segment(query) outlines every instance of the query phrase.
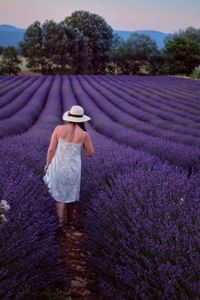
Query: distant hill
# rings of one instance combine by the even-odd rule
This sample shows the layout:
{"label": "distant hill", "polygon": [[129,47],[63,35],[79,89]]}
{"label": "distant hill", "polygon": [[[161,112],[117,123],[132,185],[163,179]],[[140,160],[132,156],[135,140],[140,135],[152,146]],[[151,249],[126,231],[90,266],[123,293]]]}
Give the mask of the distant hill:
{"label": "distant hill", "polygon": [[[4,25],[0,25],[0,46],[5,46],[3,47],[9,46],[13,46],[18,47],[19,42],[23,40],[23,36],[26,30],[27,29],[21,29],[11,25],[7,25],[3,24]],[[128,31],[114,30],[114,33],[116,33],[125,40],[127,40],[131,33],[135,32],[148,35],[153,39],[155,40],[159,48],[162,48],[164,44],[164,38],[169,34],[161,32],[152,30],[144,30]]]}
{"label": "distant hill", "polygon": [[114,33],[118,34],[121,37],[126,41],[129,37],[131,33],[134,33],[145,34],[149,36],[154,40],[155,40],[157,45],[159,49],[163,48],[164,44],[164,39],[171,34],[160,32],[161,31],[148,30],[144,30],[128,31],[114,30]]}
{"label": "distant hill", "polygon": [[25,29],[21,29],[14,27],[16,26],[6,25],[0,25],[0,46],[5,46],[3,47],[9,46],[13,46],[18,47],[19,42],[23,40],[23,36],[25,32]]}

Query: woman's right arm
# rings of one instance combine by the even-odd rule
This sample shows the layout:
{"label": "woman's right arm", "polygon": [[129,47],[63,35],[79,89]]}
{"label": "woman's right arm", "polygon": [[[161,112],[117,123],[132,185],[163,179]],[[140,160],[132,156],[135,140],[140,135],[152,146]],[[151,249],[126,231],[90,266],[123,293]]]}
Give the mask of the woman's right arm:
{"label": "woman's right arm", "polygon": [[48,148],[47,155],[46,164],[44,170],[45,168],[45,172],[47,170],[48,166],[50,163],[55,151],[57,145],[58,139],[58,127],[57,125],[53,132],[51,136],[50,144]]}
{"label": "woman's right arm", "polygon": [[84,149],[87,156],[92,157],[93,153],[94,155],[94,150],[92,142],[90,135],[86,132],[85,131],[83,142]]}

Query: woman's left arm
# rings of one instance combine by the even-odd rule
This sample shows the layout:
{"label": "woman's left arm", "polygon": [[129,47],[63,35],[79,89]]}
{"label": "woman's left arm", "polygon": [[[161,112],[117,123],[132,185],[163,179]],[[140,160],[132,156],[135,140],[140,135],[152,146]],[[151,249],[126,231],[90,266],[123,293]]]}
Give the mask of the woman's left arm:
{"label": "woman's left arm", "polygon": [[48,167],[48,166],[50,163],[55,151],[58,141],[58,127],[57,125],[53,132],[51,138],[50,144],[48,148],[47,157],[46,164],[44,170],[46,171]]}

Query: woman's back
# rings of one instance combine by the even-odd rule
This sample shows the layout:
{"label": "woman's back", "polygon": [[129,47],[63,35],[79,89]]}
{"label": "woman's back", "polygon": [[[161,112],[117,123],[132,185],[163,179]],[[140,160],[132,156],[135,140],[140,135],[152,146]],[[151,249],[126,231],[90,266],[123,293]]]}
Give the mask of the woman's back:
{"label": "woman's back", "polygon": [[58,134],[58,138],[60,137],[65,140],[69,142],[79,144],[77,143],[82,143],[85,135],[87,135],[87,133],[82,129],[81,129],[79,125],[75,123],[66,123],[68,124],[60,125],[59,127]]}

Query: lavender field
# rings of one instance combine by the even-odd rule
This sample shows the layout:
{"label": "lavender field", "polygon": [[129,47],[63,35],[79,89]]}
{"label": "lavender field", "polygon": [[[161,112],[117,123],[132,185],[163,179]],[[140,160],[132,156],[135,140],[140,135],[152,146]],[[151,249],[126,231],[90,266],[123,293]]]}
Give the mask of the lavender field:
{"label": "lavender field", "polygon": [[83,156],[81,195],[80,207],[84,216],[83,225],[89,238],[82,248],[91,252],[90,265],[97,272],[99,286],[105,299],[146,299],[200,299],[200,100],[200,81],[164,76],[151,77],[103,75],[65,75],[61,76],[20,76],[0,77],[0,196],[10,204],[10,209],[7,215],[8,221],[0,228],[0,299],[22,299],[41,294],[44,290],[60,288],[67,279],[68,274],[62,262],[62,256],[55,233],[58,224],[54,209],[54,203],[43,183],[45,160],[51,134],[56,125],[60,124],[63,113],[75,104],[83,106],[86,114],[91,115],[91,122],[85,126],[93,139],[95,154],[91,160]]}

